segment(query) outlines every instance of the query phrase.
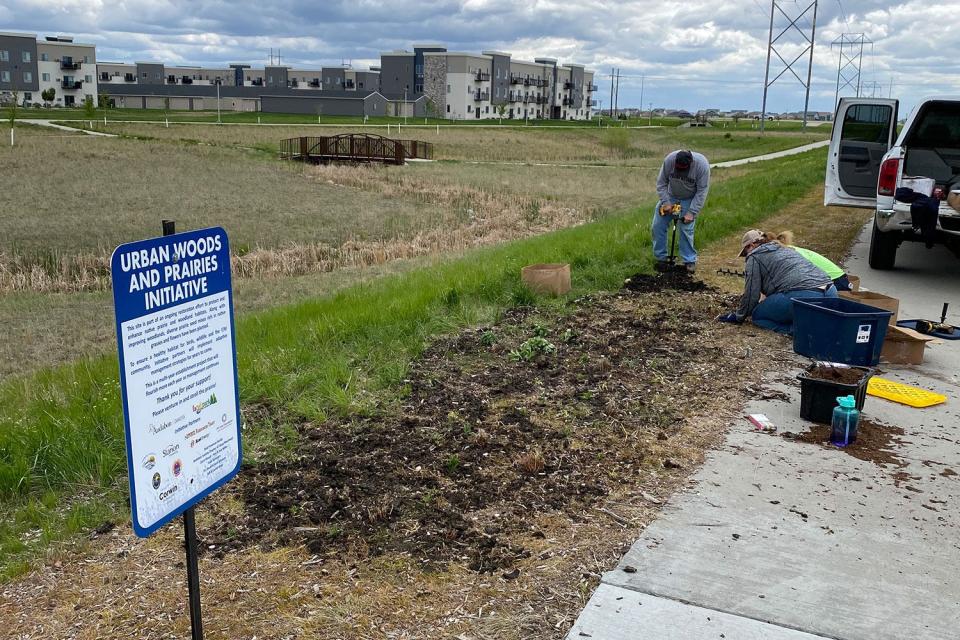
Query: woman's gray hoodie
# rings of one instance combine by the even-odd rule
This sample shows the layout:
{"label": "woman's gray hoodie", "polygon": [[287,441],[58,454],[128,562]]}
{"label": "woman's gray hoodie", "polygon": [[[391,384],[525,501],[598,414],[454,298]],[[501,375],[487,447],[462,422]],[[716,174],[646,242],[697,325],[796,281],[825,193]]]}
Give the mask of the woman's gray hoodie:
{"label": "woman's gray hoodie", "polygon": [[736,313],[738,321],[742,321],[753,312],[759,301],[760,294],[767,296],[788,291],[817,289],[833,283],[826,273],[812,264],[795,251],[784,247],[779,242],[768,242],[756,248],[747,255],[745,268],[746,278],[744,293]]}

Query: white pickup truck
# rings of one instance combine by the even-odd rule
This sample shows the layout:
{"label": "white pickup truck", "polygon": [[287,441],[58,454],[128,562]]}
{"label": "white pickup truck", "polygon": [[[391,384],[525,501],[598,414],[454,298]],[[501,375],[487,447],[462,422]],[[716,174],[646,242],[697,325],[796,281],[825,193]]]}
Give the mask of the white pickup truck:
{"label": "white pickup truck", "polygon": [[[920,233],[913,228],[910,205],[895,200],[894,193],[906,176],[931,177],[946,195],[952,189],[960,189],[960,97],[928,97],[918,103],[897,136],[898,100],[863,98],[844,98],[840,100],[835,117],[827,164],[824,205],[832,205],[873,208],[875,212],[868,262],[873,269],[893,269],[898,248],[903,241],[921,241]],[[940,204],[934,243],[945,245],[960,255],[960,213],[943,200]]]}

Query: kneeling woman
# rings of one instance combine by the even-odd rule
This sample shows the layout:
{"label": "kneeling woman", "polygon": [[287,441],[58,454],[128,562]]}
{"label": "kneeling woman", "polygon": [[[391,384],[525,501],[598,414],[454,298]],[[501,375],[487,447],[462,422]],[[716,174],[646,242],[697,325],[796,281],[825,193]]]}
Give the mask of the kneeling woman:
{"label": "kneeling woman", "polygon": [[[717,319],[725,322],[740,323],[751,315],[754,325],[790,335],[793,330],[793,300],[799,298],[837,298],[837,291],[830,277],[795,251],[785,247],[776,241],[765,241],[762,231],[752,230],[743,235],[741,256],[746,258],[745,270],[746,276],[744,292],[738,310],[721,316]],[[767,297],[760,303],[761,293]]]}

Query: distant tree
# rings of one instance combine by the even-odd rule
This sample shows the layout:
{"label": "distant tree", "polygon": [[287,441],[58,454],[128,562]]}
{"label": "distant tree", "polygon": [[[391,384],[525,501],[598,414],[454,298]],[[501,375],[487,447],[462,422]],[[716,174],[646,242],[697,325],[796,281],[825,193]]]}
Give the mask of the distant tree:
{"label": "distant tree", "polygon": [[93,119],[96,115],[96,108],[92,96],[88,95],[84,101],[84,115],[89,119]]}
{"label": "distant tree", "polygon": [[110,95],[105,91],[98,94],[98,105],[100,109],[105,109],[110,108]]}
{"label": "distant tree", "polygon": [[12,101],[9,108],[8,115],[9,124],[12,129],[15,125],[19,103],[19,91],[16,89],[12,89]]}
{"label": "distant tree", "polygon": [[505,115],[506,111],[506,103],[501,103],[496,106],[496,110],[498,115],[500,124],[502,124],[502,120]]}
{"label": "distant tree", "polygon": [[44,102],[50,103],[54,102],[56,96],[56,92],[55,88],[51,87],[45,90],[40,94]]}
{"label": "distant tree", "polygon": [[736,113],[732,115],[733,123],[734,121],[735,128],[738,128],[738,126],[741,116],[739,113]]}
{"label": "distant tree", "polygon": [[439,111],[435,102],[429,97],[427,97],[425,103],[425,110],[428,117],[435,118],[439,118]]}

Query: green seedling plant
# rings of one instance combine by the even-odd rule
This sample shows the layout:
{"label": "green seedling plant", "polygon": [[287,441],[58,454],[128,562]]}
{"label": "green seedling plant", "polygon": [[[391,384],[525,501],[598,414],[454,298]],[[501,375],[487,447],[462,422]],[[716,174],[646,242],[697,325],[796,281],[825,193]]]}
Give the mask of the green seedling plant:
{"label": "green seedling plant", "polygon": [[540,355],[551,355],[556,353],[556,346],[542,337],[537,336],[527,340],[519,346],[519,348],[511,351],[510,356],[514,361],[528,362]]}

